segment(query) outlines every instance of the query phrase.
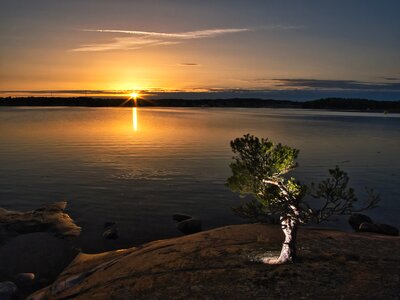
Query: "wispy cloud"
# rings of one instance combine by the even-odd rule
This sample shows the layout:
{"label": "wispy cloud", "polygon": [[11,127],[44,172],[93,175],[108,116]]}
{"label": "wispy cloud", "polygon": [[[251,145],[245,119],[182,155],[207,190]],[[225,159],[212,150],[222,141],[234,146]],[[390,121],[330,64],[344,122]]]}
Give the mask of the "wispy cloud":
{"label": "wispy cloud", "polygon": [[400,78],[396,77],[384,77],[382,78],[388,81],[400,81]]}
{"label": "wispy cloud", "polygon": [[194,63],[182,63],[178,64],[179,66],[188,67],[196,67],[200,66],[200,64]]}
{"label": "wispy cloud", "polygon": [[169,45],[179,43],[175,41],[170,41],[158,39],[145,39],[134,37],[116,37],[111,41],[107,43],[87,44],[82,45],[79,47],[72,50],[77,51],[83,52],[90,51],[105,51],[123,49],[139,49],[148,46],[165,45]]}
{"label": "wispy cloud", "polygon": [[[309,79],[284,79],[266,79],[264,80],[272,82],[275,87],[279,87],[287,89],[289,88],[308,89],[315,89],[338,90],[359,90],[382,91],[400,91],[400,83],[396,82],[367,82],[352,80],[331,80]],[[264,79],[258,79],[258,81],[262,81]]]}
{"label": "wispy cloud", "polygon": [[156,32],[152,31],[130,30],[108,29],[81,29],[85,32],[92,32],[129,35],[128,37],[114,37],[110,42],[104,43],[96,43],[83,45],[71,50],[74,51],[103,51],[123,49],[139,49],[145,47],[163,45],[168,45],[181,43],[187,40],[210,38],[215,38],[219,36],[230,34],[235,34],[259,30],[283,30],[298,29],[302,27],[296,26],[272,25],[258,28],[220,28],[182,32]]}
{"label": "wispy cloud", "polygon": [[194,31],[178,33],[153,32],[149,31],[125,30],[101,29],[84,29],[83,31],[95,32],[112,33],[120,33],[133,35],[140,36],[149,36],[162,38],[185,39],[195,39],[202,38],[213,37],[224,34],[241,32],[250,31],[250,29],[246,28],[227,28],[223,29],[211,29]]}
{"label": "wispy cloud", "polygon": [[115,37],[110,42],[104,43],[85,44],[78,47],[71,50],[75,51],[103,51],[123,49],[139,49],[145,47],[163,45],[169,45],[181,43],[185,40],[207,38],[211,38],[226,34],[238,33],[242,32],[251,31],[247,28],[224,28],[222,29],[212,29],[184,32],[173,33],[131,30],[103,29],[84,29],[81,31],[130,35],[129,37]]}

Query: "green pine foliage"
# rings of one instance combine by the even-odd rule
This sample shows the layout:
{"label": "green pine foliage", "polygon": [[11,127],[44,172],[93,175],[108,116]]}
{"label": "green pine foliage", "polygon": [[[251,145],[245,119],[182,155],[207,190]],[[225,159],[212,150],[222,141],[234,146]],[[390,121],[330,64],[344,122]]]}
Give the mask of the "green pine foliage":
{"label": "green pine foliage", "polygon": [[348,174],[337,167],[329,170],[329,177],[318,183],[312,183],[310,187],[302,184],[294,178],[286,176],[289,172],[298,166],[296,160],[299,154],[299,150],[280,144],[275,144],[267,138],[260,138],[247,134],[230,142],[234,154],[233,161],[230,165],[232,174],[227,180],[227,187],[243,196],[252,194],[253,200],[233,209],[240,216],[255,221],[264,221],[269,223],[272,216],[278,215],[283,219],[291,218],[303,223],[310,222],[318,223],[329,219],[334,215],[347,214],[375,207],[379,201],[379,196],[369,189],[367,201],[363,206],[357,209],[356,204],[358,200],[353,189],[348,187],[349,179]]}

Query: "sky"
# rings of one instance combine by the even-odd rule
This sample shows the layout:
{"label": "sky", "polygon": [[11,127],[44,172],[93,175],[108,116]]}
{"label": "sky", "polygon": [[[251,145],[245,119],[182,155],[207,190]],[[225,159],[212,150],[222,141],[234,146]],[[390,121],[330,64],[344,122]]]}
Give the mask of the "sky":
{"label": "sky", "polygon": [[313,0],[274,1],[194,0],[143,1],[115,0],[0,0],[0,95],[69,95],[73,94],[96,95],[118,95],[127,91],[139,91],[152,97],[212,98],[249,97],[302,100],[324,97],[358,97],[382,100],[400,100],[400,0],[323,1]]}

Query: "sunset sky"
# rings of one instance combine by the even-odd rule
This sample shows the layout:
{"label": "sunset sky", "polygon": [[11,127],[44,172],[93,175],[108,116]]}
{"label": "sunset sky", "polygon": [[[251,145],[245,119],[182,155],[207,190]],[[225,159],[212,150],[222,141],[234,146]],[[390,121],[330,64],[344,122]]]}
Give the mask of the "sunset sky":
{"label": "sunset sky", "polygon": [[0,0],[0,96],[22,91],[26,94],[45,93],[85,93],[102,95],[125,90],[144,90],[156,97],[163,96],[197,97],[192,92],[201,92],[201,97],[258,96],[262,97],[304,99],[322,96],[356,96],[380,99],[400,100],[400,0],[320,1],[206,1],[186,1],[70,0]]}

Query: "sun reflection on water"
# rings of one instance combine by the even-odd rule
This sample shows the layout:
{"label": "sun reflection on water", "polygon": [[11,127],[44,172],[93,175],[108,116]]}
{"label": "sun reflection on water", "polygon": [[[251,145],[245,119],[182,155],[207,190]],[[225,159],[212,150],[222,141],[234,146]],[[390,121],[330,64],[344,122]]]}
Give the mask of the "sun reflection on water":
{"label": "sun reflection on water", "polygon": [[133,107],[132,110],[132,127],[134,131],[138,131],[138,124],[137,111],[137,107]]}

